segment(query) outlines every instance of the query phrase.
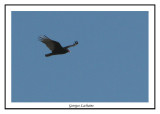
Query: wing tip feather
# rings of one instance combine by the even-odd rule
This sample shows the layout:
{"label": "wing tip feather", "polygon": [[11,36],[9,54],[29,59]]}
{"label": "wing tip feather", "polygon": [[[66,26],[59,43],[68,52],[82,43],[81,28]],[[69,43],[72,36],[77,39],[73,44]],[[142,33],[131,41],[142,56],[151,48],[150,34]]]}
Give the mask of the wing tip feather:
{"label": "wing tip feather", "polygon": [[47,39],[50,39],[45,35],[40,35],[39,38],[40,41],[42,42]]}

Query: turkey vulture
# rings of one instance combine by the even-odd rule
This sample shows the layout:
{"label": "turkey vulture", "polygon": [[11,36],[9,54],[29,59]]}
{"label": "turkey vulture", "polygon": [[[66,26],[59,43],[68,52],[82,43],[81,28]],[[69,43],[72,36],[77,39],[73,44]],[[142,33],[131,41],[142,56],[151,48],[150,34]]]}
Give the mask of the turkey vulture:
{"label": "turkey vulture", "polygon": [[44,43],[45,45],[46,43],[46,45],[52,52],[53,53],[45,54],[46,57],[52,56],[50,55],[55,55],[64,54],[70,52],[70,50],[68,48],[75,46],[78,44],[78,41],[74,41],[76,42],[72,45],[66,46],[67,47],[62,47],[60,43],[56,41],[52,40],[46,36],[44,35],[45,36],[40,36],[40,41]]}

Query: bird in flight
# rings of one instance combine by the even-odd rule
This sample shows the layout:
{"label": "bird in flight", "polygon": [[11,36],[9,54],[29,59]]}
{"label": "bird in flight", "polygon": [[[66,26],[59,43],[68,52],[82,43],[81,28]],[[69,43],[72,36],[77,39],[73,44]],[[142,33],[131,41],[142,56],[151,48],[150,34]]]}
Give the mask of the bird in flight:
{"label": "bird in flight", "polygon": [[69,48],[75,46],[78,44],[78,40],[77,42],[76,40],[74,44],[63,47],[61,45],[59,42],[52,40],[46,36],[44,35],[42,36],[40,36],[40,41],[44,43],[52,52],[53,53],[45,54],[46,58],[47,57],[54,55],[65,54],[69,52],[71,51],[67,48]]}

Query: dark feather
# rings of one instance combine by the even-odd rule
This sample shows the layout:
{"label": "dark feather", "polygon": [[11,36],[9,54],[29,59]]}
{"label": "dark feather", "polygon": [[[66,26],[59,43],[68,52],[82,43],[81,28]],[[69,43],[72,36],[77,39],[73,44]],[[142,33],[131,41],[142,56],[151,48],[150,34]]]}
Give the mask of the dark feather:
{"label": "dark feather", "polygon": [[78,43],[78,41],[76,41],[73,45],[65,46],[67,47],[62,47],[60,43],[56,41],[52,40],[46,36],[44,35],[45,36],[40,36],[40,41],[44,43],[52,52],[53,53],[45,54],[46,57],[53,55],[64,54],[70,52],[68,49],[69,48],[77,45]]}
{"label": "dark feather", "polygon": [[59,42],[52,40],[46,36],[44,35],[45,36],[41,36],[40,39],[41,42],[45,43],[48,48],[52,51],[54,51],[56,49],[63,48]]}

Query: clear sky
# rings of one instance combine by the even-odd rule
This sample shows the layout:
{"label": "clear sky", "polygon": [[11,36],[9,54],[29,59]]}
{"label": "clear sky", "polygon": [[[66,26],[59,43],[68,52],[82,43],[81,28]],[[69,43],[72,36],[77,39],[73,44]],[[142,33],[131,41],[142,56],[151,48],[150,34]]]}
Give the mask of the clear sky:
{"label": "clear sky", "polygon": [[[32,12],[26,11],[14,11],[12,14],[12,102],[148,102],[148,12],[142,11],[109,11],[47,11]],[[71,52],[63,55],[50,56],[48,58],[44,56],[51,51],[42,43],[37,39],[41,35],[45,35],[54,40],[59,41],[63,47],[74,43],[74,41],[80,42],[77,46],[70,48]]]}

